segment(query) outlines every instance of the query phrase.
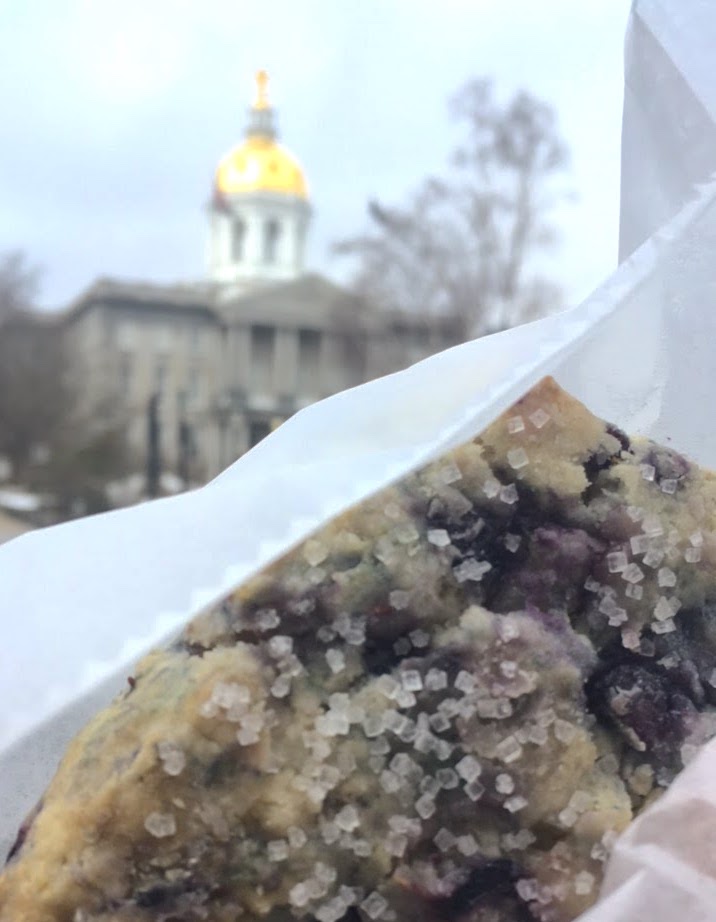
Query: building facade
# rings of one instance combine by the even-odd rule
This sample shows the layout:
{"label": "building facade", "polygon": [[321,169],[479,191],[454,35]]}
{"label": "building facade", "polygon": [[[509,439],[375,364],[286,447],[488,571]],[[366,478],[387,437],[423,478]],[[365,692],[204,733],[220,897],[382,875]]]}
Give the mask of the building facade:
{"label": "building facade", "polygon": [[208,209],[207,279],[198,283],[170,286],[99,279],[70,306],[63,320],[89,414],[97,406],[124,427],[139,471],[147,453],[150,403],[158,398],[158,437],[163,468],[179,473],[184,481],[201,482],[215,475],[294,413],[316,400],[408,365],[455,342],[454,331],[435,317],[397,317],[376,311],[330,280],[305,270],[304,253],[311,212],[307,182],[298,161],[277,140],[274,113],[268,102],[265,73],[259,73],[245,138],[219,161]]}

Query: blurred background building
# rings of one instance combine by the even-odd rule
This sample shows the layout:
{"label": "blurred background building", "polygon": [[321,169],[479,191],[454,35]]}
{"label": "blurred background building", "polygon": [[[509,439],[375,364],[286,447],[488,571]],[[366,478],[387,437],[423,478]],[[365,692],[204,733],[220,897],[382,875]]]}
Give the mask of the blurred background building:
{"label": "blurred background building", "polygon": [[177,486],[203,482],[223,469],[298,410],[319,399],[407,365],[455,343],[460,336],[449,316],[414,312],[406,313],[373,308],[364,298],[305,268],[304,252],[312,211],[307,179],[298,160],[278,141],[275,113],[268,100],[266,73],[259,72],[244,138],[219,161],[207,209],[207,279],[189,284],[163,285],[103,278],[96,281],[71,304],[60,318],[72,356],[73,372],[87,417],[101,417],[125,433],[137,487],[148,458],[150,479],[171,471]]}

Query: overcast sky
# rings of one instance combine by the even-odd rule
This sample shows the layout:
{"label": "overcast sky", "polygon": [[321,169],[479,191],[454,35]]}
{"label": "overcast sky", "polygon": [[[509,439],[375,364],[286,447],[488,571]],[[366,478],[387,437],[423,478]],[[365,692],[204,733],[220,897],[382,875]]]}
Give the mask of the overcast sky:
{"label": "overcast sky", "polygon": [[271,98],[277,108],[281,138],[305,166],[315,211],[309,250],[310,266],[340,279],[347,268],[329,257],[330,242],[362,228],[367,198],[398,204],[425,174],[443,171],[457,136],[447,112],[446,100],[468,77],[490,75],[505,96],[522,86],[554,105],[573,156],[569,180],[577,199],[558,214],[562,243],[551,263],[571,302],[587,295],[614,266],[617,246],[619,158],[624,36],[629,0],[254,0],[0,0],[0,252],[21,247],[44,271],[41,299],[48,306],[62,306],[99,275],[166,281],[201,277],[204,271],[205,207],[218,157],[242,137],[254,70],[264,66],[271,74]]}

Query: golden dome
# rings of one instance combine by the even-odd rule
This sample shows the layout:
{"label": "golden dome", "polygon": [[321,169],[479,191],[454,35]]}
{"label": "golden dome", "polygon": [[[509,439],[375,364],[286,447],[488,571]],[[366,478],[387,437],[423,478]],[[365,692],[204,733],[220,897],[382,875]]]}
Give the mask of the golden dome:
{"label": "golden dome", "polygon": [[267,74],[260,70],[256,76],[256,96],[250,112],[250,121],[246,139],[231,150],[221,160],[216,171],[215,186],[218,193],[230,195],[261,191],[292,195],[308,199],[307,183],[301,166],[291,153],[276,142],[267,94]]}

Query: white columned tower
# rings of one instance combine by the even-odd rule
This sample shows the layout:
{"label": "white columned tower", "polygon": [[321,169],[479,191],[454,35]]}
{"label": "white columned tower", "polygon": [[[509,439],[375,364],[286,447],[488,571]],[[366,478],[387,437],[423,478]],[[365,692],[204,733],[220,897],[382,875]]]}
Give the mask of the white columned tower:
{"label": "white columned tower", "polygon": [[245,139],[222,158],[216,171],[212,197],[209,208],[208,270],[211,281],[249,287],[260,282],[290,280],[303,273],[305,242],[311,212],[306,181],[302,168],[293,155],[277,142],[274,112],[268,101],[266,71],[259,71],[256,76],[256,96],[251,108]]}

